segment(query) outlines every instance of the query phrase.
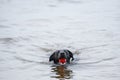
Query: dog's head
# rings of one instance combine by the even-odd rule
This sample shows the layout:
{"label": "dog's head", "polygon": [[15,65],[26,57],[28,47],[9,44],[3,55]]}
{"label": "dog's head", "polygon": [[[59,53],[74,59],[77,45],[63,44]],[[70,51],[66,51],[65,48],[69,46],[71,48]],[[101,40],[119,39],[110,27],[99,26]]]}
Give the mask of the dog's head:
{"label": "dog's head", "polygon": [[74,60],[72,53],[68,50],[58,50],[56,51],[50,56],[49,61],[52,61],[53,59],[54,63],[64,64],[69,63],[71,57],[73,61],[73,58]]}

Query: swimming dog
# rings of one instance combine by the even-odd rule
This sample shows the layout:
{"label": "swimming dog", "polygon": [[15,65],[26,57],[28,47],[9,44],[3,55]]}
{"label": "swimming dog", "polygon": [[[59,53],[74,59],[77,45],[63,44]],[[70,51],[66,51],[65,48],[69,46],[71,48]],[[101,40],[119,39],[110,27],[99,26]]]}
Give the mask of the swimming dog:
{"label": "swimming dog", "polygon": [[66,64],[66,63],[70,64],[71,63],[69,62],[74,60],[73,53],[71,51],[67,50],[59,50],[55,51],[49,58],[49,61],[52,61],[56,64]]}

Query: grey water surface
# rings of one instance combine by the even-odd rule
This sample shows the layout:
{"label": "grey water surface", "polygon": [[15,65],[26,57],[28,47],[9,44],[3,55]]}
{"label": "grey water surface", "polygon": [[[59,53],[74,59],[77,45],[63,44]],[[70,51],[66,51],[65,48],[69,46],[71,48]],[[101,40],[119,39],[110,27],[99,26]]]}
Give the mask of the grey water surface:
{"label": "grey water surface", "polygon": [[[120,0],[0,0],[0,80],[120,80]],[[60,49],[68,49],[74,53],[75,60],[71,64],[63,66],[55,65],[51,62],[48,61],[50,56],[54,51]]]}

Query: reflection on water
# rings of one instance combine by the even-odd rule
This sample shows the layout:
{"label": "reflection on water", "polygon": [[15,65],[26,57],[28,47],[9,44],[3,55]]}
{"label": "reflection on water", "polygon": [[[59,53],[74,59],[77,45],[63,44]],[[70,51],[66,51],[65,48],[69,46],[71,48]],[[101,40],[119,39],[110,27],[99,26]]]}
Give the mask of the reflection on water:
{"label": "reflection on water", "polygon": [[56,75],[55,76],[51,76],[51,78],[56,78],[60,80],[63,79],[61,80],[67,79],[71,79],[73,75],[72,74],[72,70],[69,69],[65,66],[61,65],[57,66],[52,67],[52,72],[56,73]]}

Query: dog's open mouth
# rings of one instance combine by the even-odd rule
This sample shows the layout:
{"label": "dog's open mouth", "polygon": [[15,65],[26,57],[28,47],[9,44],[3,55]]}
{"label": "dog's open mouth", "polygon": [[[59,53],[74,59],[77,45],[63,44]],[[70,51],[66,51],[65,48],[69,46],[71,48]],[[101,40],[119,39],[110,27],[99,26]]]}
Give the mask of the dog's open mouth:
{"label": "dog's open mouth", "polygon": [[59,61],[59,63],[63,65],[64,64],[66,64],[66,59],[64,58],[60,58]]}

